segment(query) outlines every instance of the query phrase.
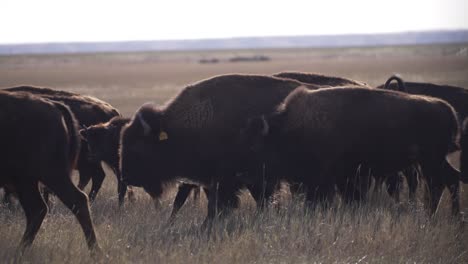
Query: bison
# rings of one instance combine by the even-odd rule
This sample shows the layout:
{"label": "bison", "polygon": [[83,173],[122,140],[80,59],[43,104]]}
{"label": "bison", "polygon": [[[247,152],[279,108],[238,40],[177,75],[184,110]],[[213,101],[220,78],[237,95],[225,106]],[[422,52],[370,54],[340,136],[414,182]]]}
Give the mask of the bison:
{"label": "bison", "polygon": [[[113,118],[108,122],[95,125],[80,130],[80,134],[82,138],[87,144],[89,156],[91,159],[97,162],[103,161],[112,169],[117,178],[118,182],[119,205],[123,205],[124,198],[127,191],[127,185],[121,181],[119,166],[119,148],[121,129],[130,122],[130,118],[126,118],[118,116]],[[192,190],[195,192],[196,197],[199,189],[198,185],[183,183],[179,186],[179,190],[175,199],[172,217],[173,218],[177,212],[185,202]],[[133,196],[133,191],[129,188],[129,197]],[[150,194],[153,198],[158,199],[151,192]],[[159,203],[155,203],[157,207]]]}
{"label": "bison", "polygon": [[39,182],[51,189],[57,196],[74,214],[82,227],[89,249],[100,251],[90,214],[87,196],[74,185],[71,179],[71,172],[77,161],[80,145],[75,119],[68,107],[61,103],[40,98],[29,94],[0,91],[0,120],[2,127],[0,134],[1,147],[0,152],[0,186],[9,186],[14,189],[24,210],[27,221],[26,228],[19,247],[20,252],[31,245],[47,212],[47,206],[39,191]]}
{"label": "bison", "polygon": [[[121,139],[121,170],[123,180],[130,185],[140,186],[155,194],[161,194],[164,183],[185,178],[209,188],[207,221],[238,205],[237,191],[247,186],[254,197],[261,205],[264,197],[268,197],[274,188],[262,176],[262,165],[248,154],[252,152],[238,144],[239,132],[249,118],[271,112],[292,90],[305,84],[296,81],[258,75],[242,75],[232,74],[213,77],[188,86],[181,91],[174,99],[159,107],[149,104],[144,105],[137,111],[129,124],[123,128]],[[308,84],[308,89],[318,88]]]}
{"label": "bison", "polygon": [[359,164],[365,164],[373,169],[375,173],[380,174],[399,171],[415,163],[419,163],[429,188],[430,200],[427,205],[431,214],[435,212],[444,187],[450,186],[453,215],[459,214],[459,173],[447,162],[446,157],[453,145],[457,144],[458,122],[455,112],[451,106],[443,100],[427,97],[409,95],[402,92],[353,87],[312,90],[300,88],[290,94],[279,108],[266,117],[257,117],[243,134],[244,141],[255,145],[269,168],[288,172],[293,181],[302,181],[306,188],[307,201],[330,200],[335,184],[348,202],[361,199],[361,194],[356,187],[349,184]]}
{"label": "bison", "polygon": [[[80,126],[85,127],[109,121],[112,117],[120,116],[120,112],[109,104],[94,97],[63,91],[53,89],[28,86],[20,86],[16,87],[3,89],[7,91],[18,92],[23,92],[36,95],[51,100],[61,102],[68,106],[75,116]],[[99,161],[93,160],[89,157],[87,142],[81,142],[82,146],[76,169],[79,171],[80,177],[78,187],[83,190],[92,178],[92,187],[89,195],[90,201],[94,201],[98,192],[102,185],[105,175],[104,171]]]}
{"label": "bison", "polygon": [[86,143],[88,160],[92,162],[100,163],[102,161],[108,165],[114,173],[117,179],[118,191],[117,189],[119,206],[123,205],[125,195],[128,188],[129,198],[133,197],[133,191],[126,184],[122,182],[118,163],[119,161],[118,154],[120,134],[122,127],[130,121],[130,119],[117,116],[109,120],[108,122],[90,126],[79,131],[82,141]]}
{"label": "bison", "polygon": [[[457,114],[460,126],[463,121],[468,117],[468,92],[465,88],[446,85],[439,85],[430,83],[412,82],[405,82],[399,75],[392,75],[386,82],[386,83],[379,86],[377,88],[389,89],[403,91],[411,94],[435,97],[446,101],[454,108]],[[409,169],[404,174],[406,177],[409,189],[410,200],[414,200],[415,195],[418,183],[417,174],[417,170]],[[387,183],[395,189],[398,188],[398,177],[391,177],[387,179]],[[459,148],[455,148],[450,151],[455,151]],[[392,81],[396,81],[397,83],[393,85]]]}

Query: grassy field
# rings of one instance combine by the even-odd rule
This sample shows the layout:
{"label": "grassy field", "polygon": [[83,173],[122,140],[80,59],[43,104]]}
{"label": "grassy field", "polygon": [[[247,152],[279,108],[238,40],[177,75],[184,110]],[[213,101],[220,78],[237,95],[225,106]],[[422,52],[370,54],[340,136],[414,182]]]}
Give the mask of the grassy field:
{"label": "grassy field", "polygon": [[[429,219],[423,210],[421,189],[417,205],[408,205],[406,190],[402,194],[402,204],[395,204],[385,193],[369,197],[370,202],[355,208],[343,207],[338,200],[331,208],[304,212],[301,201],[292,201],[285,187],[279,195],[279,203],[268,210],[257,212],[252,198],[247,193],[243,194],[241,208],[224,222],[216,225],[211,236],[201,232],[200,227],[206,213],[206,199],[191,201],[182,209],[174,224],[169,226],[167,222],[175,193],[173,187],[167,188],[161,206],[155,211],[153,201],[142,191],[138,189],[136,202],[126,201],[124,208],[118,209],[115,177],[107,170],[107,177],[92,210],[99,241],[109,259],[102,262],[117,263],[347,263],[468,263],[468,234],[465,226],[458,224],[450,219],[446,192],[435,219]],[[254,73],[269,74],[287,70],[315,72],[352,78],[376,85],[383,83],[392,73],[400,73],[406,80],[430,82],[468,87],[468,64],[467,45],[329,49],[268,50],[250,50],[106,54],[0,56],[0,88],[23,84],[52,87],[95,96],[109,102],[127,116],[132,115],[141,104],[150,101],[162,103],[174,95],[187,84],[218,74],[233,73]],[[59,201],[55,201],[32,247],[21,260],[27,263],[90,263],[90,259],[81,230],[73,216]],[[19,242],[25,227],[25,219],[21,209],[15,210],[0,207],[0,263],[14,263],[14,250]],[[229,57],[265,55],[272,60],[263,62],[229,62]],[[462,211],[468,212],[468,191],[462,193]],[[200,64],[198,60],[216,58],[221,62],[214,64]],[[455,154],[451,160],[457,164]]]}

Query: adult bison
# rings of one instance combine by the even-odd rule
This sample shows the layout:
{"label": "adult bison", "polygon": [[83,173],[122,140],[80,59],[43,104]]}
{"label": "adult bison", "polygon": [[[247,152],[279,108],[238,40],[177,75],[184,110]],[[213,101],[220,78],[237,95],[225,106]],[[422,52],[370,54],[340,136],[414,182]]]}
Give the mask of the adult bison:
{"label": "adult bison", "polygon": [[1,145],[0,152],[0,186],[8,185],[16,191],[27,218],[26,229],[19,247],[20,252],[32,243],[47,212],[47,206],[39,191],[39,182],[50,188],[67,207],[74,213],[84,232],[90,250],[99,250],[93,225],[90,215],[87,196],[74,185],[71,179],[71,172],[78,157],[80,143],[74,118],[68,107],[60,103],[47,100],[24,93],[13,93],[0,91],[0,121],[2,125],[0,136]]}
{"label": "adult bison", "polygon": [[[463,121],[468,117],[468,92],[465,88],[446,85],[439,85],[431,83],[417,82],[407,82],[397,75],[393,75],[387,80],[385,84],[380,85],[376,88],[382,88],[386,89],[397,90],[416,95],[430,96],[444,100],[450,104],[455,110],[457,114],[460,126]],[[407,180],[409,191],[410,200],[414,200],[418,183],[417,176],[417,171],[409,169],[404,174]],[[398,177],[389,177],[387,180],[388,185],[398,188]],[[453,151],[459,150],[455,148],[451,150]],[[395,81],[398,83],[391,83]],[[398,194],[397,189],[396,192]]]}
{"label": "adult bison", "polygon": [[[68,106],[73,113],[81,127],[85,126],[89,126],[109,121],[113,117],[121,115],[117,110],[109,104],[96,98],[69,92],[51,89],[28,86],[19,86],[17,87],[7,88],[3,90],[14,92],[22,92],[32,94],[51,100],[61,102]],[[92,187],[89,196],[90,200],[93,201],[102,185],[105,175],[104,171],[99,160],[90,159],[86,142],[81,142],[82,146],[76,169],[79,171],[80,177],[78,187],[83,190],[92,178]],[[119,178],[119,192],[122,188],[121,187],[122,184]]]}
{"label": "adult bison", "polygon": [[[93,160],[106,162],[113,171],[119,180],[118,182],[119,204],[123,204],[124,197],[127,190],[127,185],[122,182],[121,178],[119,162],[119,152],[120,136],[122,128],[130,122],[130,118],[126,118],[118,116],[107,122],[85,128],[80,130],[80,134],[83,140],[87,143],[89,155]],[[193,184],[181,183],[179,186],[171,216],[173,218],[185,202],[192,190],[197,197],[199,193],[199,186]],[[158,206],[158,194],[149,193],[151,197],[155,200],[155,205]],[[129,198],[134,194],[130,193],[131,189],[129,189]]]}
{"label": "adult bison", "polygon": [[122,131],[121,146],[121,169],[123,181],[131,185],[140,186],[153,193],[160,194],[164,183],[180,178],[186,178],[209,188],[208,203],[208,219],[212,219],[216,215],[238,205],[237,191],[247,186],[255,199],[260,202],[264,196],[268,197],[273,189],[262,176],[261,164],[249,155],[250,151],[238,143],[240,129],[245,126],[246,121],[250,118],[271,112],[291,91],[304,84],[296,81],[258,75],[234,75],[218,76],[187,86],[174,99],[159,107],[147,103],[137,111],[132,120]]}
{"label": "adult bison", "polygon": [[361,195],[356,187],[349,184],[359,164],[366,164],[379,174],[399,171],[414,163],[419,163],[429,187],[430,199],[428,204],[431,214],[435,212],[444,187],[450,186],[453,214],[459,214],[459,193],[458,172],[446,160],[446,155],[456,142],[458,130],[457,117],[452,107],[444,101],[428,97],[414,96],[399,92],[362,88],[348,88],[344,87],[312,91],[299,88],[288,96],[283,104],[267,118],[257,118],[244,132],[244,141],[253,142],[261,148],[268,167],[276,170],[275,166],[288,172],[294,181],[302,181],[306,187],[306,198],[312,202],[318,200],[329,200],[336,184],[347,201],[361,199]]}
{"label": "adult bison", "polygon": [[[308,72],[286,71],[273,74],[274,77],[290,79],[298,81],[303,83],[315,85],[319,88],[328,88],[345,86],[350,87],[364,87],[371,88],[367,83],[343,77],[326,75],[317,73]],[[302,184],[289,180],[289,185],[291,192],[293,195],[302,191]],[[362,165],[360,167],[362,171],[369,169]]]}

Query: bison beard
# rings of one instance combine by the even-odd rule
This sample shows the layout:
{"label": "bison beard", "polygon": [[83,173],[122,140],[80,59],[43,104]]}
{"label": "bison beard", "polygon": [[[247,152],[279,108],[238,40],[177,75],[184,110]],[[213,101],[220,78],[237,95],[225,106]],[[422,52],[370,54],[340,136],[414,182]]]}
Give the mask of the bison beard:
{"label": "bison beard", "polygon": [[87,197],[71,181],[71,171],[77,160],[80,144],[75,122],[73,115],[65,105],[25,94],[0,91],[0,121],[4,126],[0,133],[0,138],[2,147],[0,151],[0,168],[1,173],[0,186],[7,184],[14,187],[25,213],[27,221],[26,229],[19,248],[20,252],[31,245],[47,212],[47,206],[38,190],[38,183],[40,182],[53,191],[62,202],[74,213],[84,232],[89,248],[94,252],[100,252],[90,215]]}
{"label": "bison beard", "polygon": [[[458,133],[457,119],[452,107],[441,100],[409,95],[397,92],[359,88],[333,88],[314,91],[298,89],[290,95],[276,113],[272,113],[268,118],[269,134],[261,139],[263,156],[270,167],[280,164],[282,169],[290,172],[290,181],[301,182],[306,186],[306,197],[312,203],[317,200],[329,200],[336,184],[346,201],[360,200],[362,196],[357,187],[349,184],[351,178],[359,164],[367,164],[378,173],[397,172],[416,162],[419,163],[429,188],[430,198],[428,204],[431,214],[435,212],[444,187],[450,186],[453,214],[459,214],[459,196],[458,173],[446,160],[446,156]],[[247,134],[247,140],[253,136],[258,138],[260,132]]]}

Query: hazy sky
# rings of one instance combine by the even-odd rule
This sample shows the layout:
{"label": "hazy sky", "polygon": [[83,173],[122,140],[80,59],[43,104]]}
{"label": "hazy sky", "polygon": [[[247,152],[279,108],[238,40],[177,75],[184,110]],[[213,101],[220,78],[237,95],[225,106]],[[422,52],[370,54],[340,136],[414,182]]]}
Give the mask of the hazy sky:
{"label": "hazy sky", "polygon": [[57,42],[80,41],[148,40],[177,39],[216,38],[248,36],[269,36],[360,33],[393,32],[438,29],[468,29],[468,0],[325,0],[321,1],[309,0],[264,1],[246,0],[225,1],[199,0],[130,1],[110,0],[82,0],[78,1],[56,0],[0,0],[0,43]]}

